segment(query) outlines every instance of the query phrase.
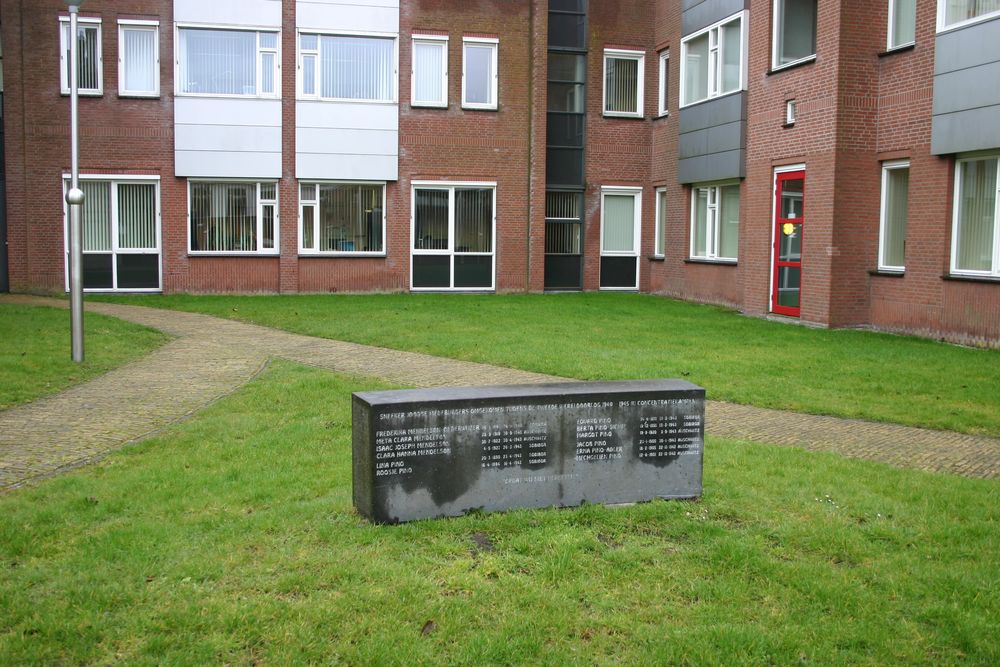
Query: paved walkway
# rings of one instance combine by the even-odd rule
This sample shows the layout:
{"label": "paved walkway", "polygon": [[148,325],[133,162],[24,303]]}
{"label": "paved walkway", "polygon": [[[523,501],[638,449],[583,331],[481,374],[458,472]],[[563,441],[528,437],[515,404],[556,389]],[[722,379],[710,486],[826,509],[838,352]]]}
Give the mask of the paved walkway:
{"label": "paved walkway", "polygon": [[[154,433],[242,386],[259,372],[271,358],[281,358],[350,375],[378,378],[403,385],[424,386],[543,383],[562,379],[536,373],[306,336],[204,315],[127,305],[87,302],[87,312],[97,312],[165,331],[176,338],[145,358],[64,392],[0,413],[0,492],[98,459],[110,451]],[[757,408],[708,400],[706,422],[709,435],[841,454],[900,466],[985,478],[1000,478],[1000,440],[946,432]],[[0,302],[67,307],[65,300],[5,294]]]}

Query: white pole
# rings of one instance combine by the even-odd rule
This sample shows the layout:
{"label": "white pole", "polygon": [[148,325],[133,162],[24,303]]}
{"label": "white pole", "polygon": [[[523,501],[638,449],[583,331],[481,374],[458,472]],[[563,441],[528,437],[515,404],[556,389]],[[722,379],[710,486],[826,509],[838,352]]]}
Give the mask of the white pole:
{"label": "white pole", "polygon": [[70,79],[71,129],[71,180],[70,187],[66,195],[66,201],[69,206],[70,226],[70,300],[72,356],[73,362],[82,363],[84,359],[83,308],[82,270],[82,238],[81,209],[85,198],[83,191],[79,188],[78,83],[78,12],[80,3],[69,4],[70,22],[70,32],[69,41],[70,51],[69,74]]}

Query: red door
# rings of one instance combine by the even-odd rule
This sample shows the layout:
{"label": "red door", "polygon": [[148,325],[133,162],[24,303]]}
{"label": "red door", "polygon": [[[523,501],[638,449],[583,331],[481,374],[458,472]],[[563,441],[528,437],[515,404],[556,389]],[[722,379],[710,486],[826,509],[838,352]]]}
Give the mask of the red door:
{"label": "red door", "polygon": [[772,312],[796,317],[800,316],[800,298],[802,274],[802,241],[804,217],[804,191],[805,171],[780,173],[776,175],[776,192],[774,242],[773,250],[774,262],[773,290],[771,308]]}

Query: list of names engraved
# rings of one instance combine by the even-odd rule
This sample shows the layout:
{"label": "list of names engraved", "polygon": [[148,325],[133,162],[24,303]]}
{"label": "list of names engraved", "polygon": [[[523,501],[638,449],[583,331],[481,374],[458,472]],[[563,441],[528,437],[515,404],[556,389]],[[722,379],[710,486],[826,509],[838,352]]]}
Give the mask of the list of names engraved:
{"label": "list of names engraved", "polygon": [[655,415],[640,417],[639,429],[637,438],[638,454],[642,460],[700,454],[702,419],[700,415]]}

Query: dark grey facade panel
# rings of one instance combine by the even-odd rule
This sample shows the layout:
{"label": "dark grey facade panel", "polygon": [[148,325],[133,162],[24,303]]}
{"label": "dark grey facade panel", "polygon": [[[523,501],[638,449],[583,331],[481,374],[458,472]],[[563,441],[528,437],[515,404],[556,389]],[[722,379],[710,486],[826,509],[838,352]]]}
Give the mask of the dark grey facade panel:
{"label": "dark grey facade panel", "polygon": [[683,134],[716,126],[723,125],[738,121],[746,120],[746,92],[740,92],[711,100],[680,109],[679,116],[679,133]]}
{"label": "dark grey facade panel", "polygon": [[685,36],[702,29],[743,10],[747,5],[746,0],[704,0],[698,1],[684,0],[682,19],[682,32]]}
{"label": "dark grey facade panel", "polygon": [[678,181],[682,184],[689,184],[745,177],[745,150],[740,149],[721,153],[716,153],[678,160]]}
{"label": "dark grey facade panel", "polygon": [[715,153],[725,152],[745,147],[744,135],[745,129],[745,123],[737,121],[735,122],[683,134],[679,136],[679,158],[682,159]]}
{"label": "dark grey facade panel", "polygon": [[932,128],[932,153],[938,155],[1000,148],[1000,48],[1000,19],[993,19],[941,34],[936,37],[935,67]]}

